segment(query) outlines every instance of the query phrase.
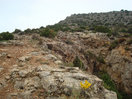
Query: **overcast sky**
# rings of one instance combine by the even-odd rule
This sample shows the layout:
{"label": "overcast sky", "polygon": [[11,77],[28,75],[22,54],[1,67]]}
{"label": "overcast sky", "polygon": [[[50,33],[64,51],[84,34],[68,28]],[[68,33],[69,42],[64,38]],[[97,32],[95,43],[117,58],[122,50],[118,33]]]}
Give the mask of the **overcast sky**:
{"label": "overcast sky", "polygon": [[12,31],[17,28],[23,30],[29,28],[40,28],[38,27],[54,24],[64,19],[72,14],[76,13],[84,13],[97,12],[101,12],[116,11],[120,11],[121,9],[128,10],[132,10],[132,0],[0,0],[0,32],[7,31],[13,32]]}

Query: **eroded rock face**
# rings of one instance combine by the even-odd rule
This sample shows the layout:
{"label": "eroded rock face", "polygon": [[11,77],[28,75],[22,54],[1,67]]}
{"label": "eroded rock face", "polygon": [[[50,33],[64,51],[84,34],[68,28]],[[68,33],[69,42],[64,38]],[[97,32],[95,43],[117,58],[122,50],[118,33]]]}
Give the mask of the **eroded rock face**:
{"label": "eroded rock face", "polygon": [[113,51],[109,54],[111,55],[108,55],[106,59],[107,63],[108,63],[112,66],[110,68],[112,69],[109,69],[109,66],[107,69],[109,70],[107,70],[113,80],[119,84],[121,84],[120,87],[126,91],[128,93],[132,94],[132,59],[126,56],[121,55],[121,53],[117,50],[111,50]]}
{"label": "eroded rock face", "polygon": [[[9,99],[10,98],[15,97],[24,99],[29,98],[27,99],[31,99],[35,96],[33,95],[35,94],[36,97],[46,98],[55,97],[61,97],[62,94],[66,96],[71,96],[73,91],[73,90],[77,90],[81,96],[86,98],[89,99],[95,99],[93,98],[100,99],[117,99],[117,96],[115,92],[109,91],[104,88],[102,80],[93,75],[86,74],[82,72],[79,68],[75,67],[64,67],[62,66],[58,68],[52,67],[48,65],[40,65],[42,66],[38,66],[29,70],[28,69],[22,70],[19,69],[21,68],[16,67],[16,69],[11,70],[9,81],[14,83],[14,88],[15,90],[19,90],[18,92],[14,93],[13,92],[8,94]],[[80,86],[80,81],[84,82],[86,80],[92,84],[92,86],[86,90],[82,89]],[[23,91],[23,93],[19,93],[19,91]],[[39,91],[40,89],[45,91]],[[34,93],[38,93],[39,94],[36,94]]]}
{"label": "eroded rock face", "polygon": [[[107,34],[97,33],[89,33],[85,34],[81,32],[73,33],[67,33],[61,32],[63,33],[58,34],[58,39],[62,41],[60,42],[53,43],[51,42],[48,44],[47,45],[50,50],[54,50],[57,53],[61,55],[62,55],[64,61],[67,62],[73,62],[75,56],[79,56],[79,57],[82,61],[84,63],[84,67],[87,72],[92,74],[93,73],[98,71],[105,70],[117,84],[117,88],[118,88],[127,93],[127,94],[131,94],[132,92],[132,69],[132,61],[131,50],[127,51],[126,51],[124,46],[127,46],[124,44],[127,44],[126,40],[128,40],[131,38],[125,38],[125,40],[121,42],[120,42],[121,38],[114,38],[112,39],[116,39],[121,43],[114,49],[110,51],[109,48],[112,41],[113,43],[113,40],[112,40],[105,35]],[[99,56],[101,52],[105,62],[105,64],[101,64],[96,58],[92,59],[91,57],[87,56],[86,55],[87,51],[93,54],[94,55]],[[131,45],[130,44],[129,49],[131,49]],[[126,53],[126,55],[124,54],[122,53]],[[69,42],[71,43],[66,43]]]}

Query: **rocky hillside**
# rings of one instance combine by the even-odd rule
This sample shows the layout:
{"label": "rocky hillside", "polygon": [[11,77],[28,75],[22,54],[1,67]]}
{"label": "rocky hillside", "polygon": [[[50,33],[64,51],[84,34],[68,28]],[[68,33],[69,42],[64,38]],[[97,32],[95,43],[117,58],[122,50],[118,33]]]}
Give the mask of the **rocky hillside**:
{"label": "rocky hillside", "polygon": [[27,29],[23,31],[16,29],[12,34],[8,32],[4,32],[0,34],[0,93],[0,99],[32,99],[36,98],[45,99],[78,99],[76,98],[83,99],[132,99],[132,34],[132,27],[131,29],[132,21],[132,11],[113,11],[115,12],[102,13],[80,14],[69,17],[55,25],[45,27],[41,27],[37,29]]}
{"label": "rocky hillside", "polygon": [[86,25],[90,26],[95,25],[101,25],[110,26],[123,25],[125,26],[132,25],[132,11],[122,10],[120,11],[115,11],[103,13],[97,13],[81,14],[74,14],[68,17],[64,20],[59,23],[61,24],[76,25],[81,25],[85,26],[83,25],[87,26]]}
{"label": "rocky hillside", "polygon": [[[0,75],[1,73],[0,80],[0,99],[32,99],[36,98],[43,99],[67,99],[68,97],[72,99],[75,98],[94,99],[92,98],[101,99],[117,99],[117,96],[115,92],[107,90],[103,85],[103,81],[89,72],[84,72],[77,67],[70,67],[66,65],[64,60],[68,61],[72,61],[74,57],[77,53],[76,54],[72,53],[71,55],[72,49],[74,53],[76,51],[71,47],[71,45],[60,39],[63,39],[62,35],[66,37],[62,32],[56,39],[43,38],[38,35],[39,34],[29,35],[13,35],[15,36],[14,40],[0,42]],[[92,85],[87,89],[85,89],[81,88],[80,81],[84,82],[86,80]],[[52,50],[48,47],[52,45]],[[78,37],[77,35],[72,36],[75,37],[73,36]],[[80,43],[78,42],[73,42],[76,43]],[[62,46],[64,47],[59,47]]]}
{"label": "rocky hillside", "polygon": [[[6,98],[20,98],[24,99],[36,97],[49,99],[56,98],[61,97],[59,98],[64,98],[68,97],[71,98],[80,97],[80,98],[117,99],[116,92],[119,99],[122,99],[123,96],[121,96],[119,90],[122,92],[127,93],[124,97],[131,97],[132,87],[131,88],[132,80],[131,81],[132,73],[132,44],[131,37],[127,37],[123,34],[117,37],[110,39],[106,34],[100,33],[93,33],[89,32],[85,34],[86,33],[80,32],[69,33],[63,32],[58,32],[56,37],[54,38],[41,37],[37,34],[26,34],[22,35],[14,34],[14,40],[4,41],[0,41],[0,75],[1,73],[0,82],[0,93],[1,99]],[[84,82],[86,80],[93,85],[85,91],[82,87],[81,89],[80,81]],[[77,56],[80,61],[75,60]],[[112,89],[114,91],[108,91]],[[104,82],[101,80],[103,78]]]}

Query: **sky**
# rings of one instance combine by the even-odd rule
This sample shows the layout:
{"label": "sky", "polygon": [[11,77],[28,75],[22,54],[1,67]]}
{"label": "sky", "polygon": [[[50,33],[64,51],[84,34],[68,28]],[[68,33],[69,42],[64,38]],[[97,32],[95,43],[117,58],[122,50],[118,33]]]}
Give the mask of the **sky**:
{"label": "sky", "polygon": [[5,32],[7,31],[12,32],[16,29],[19,29],[24,30],[28,28],[34,29],[32,28],[38,28],[42,26],[51,25],[52,25],[60,21],[65,19],[66,17],[71,15],[72,14],[84,13],[99,12],[118,11],[119,11],[122,9],[127,10],[131,10],[132,12],[132,0],[0,0],[0,32]]}

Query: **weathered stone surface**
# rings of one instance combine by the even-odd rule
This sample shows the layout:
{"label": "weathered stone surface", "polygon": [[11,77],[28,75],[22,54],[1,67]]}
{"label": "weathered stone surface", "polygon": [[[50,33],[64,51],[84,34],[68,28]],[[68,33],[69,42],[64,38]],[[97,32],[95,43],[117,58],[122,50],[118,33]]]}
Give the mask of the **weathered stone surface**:
{"label": "weathered stone surface", "polygon": [[[55,98],[60,96],[61,95],[71,96],[74,89],[75,90],[79,90],[80,94],[81,94],[82,91],[85,98],[88,98],[92,99],[96,98],[101,99],[112,99],[108,96],[113,97],[113,99],[117,99],[116,93],[111,91],[106,90],[103,86],[103,84],[102,80],[93,75],[86,74],[81,71],[78,67],[65,67],[61,66],[60,68],[52,67],[49,65],[44,65],[40,66],[36,66],[38,67],[31,69],[33,70],[27,69],[23,70],[19,70],[19,71],[16,69],[11,70],[11,78],[14,80],[10,80],[14,82],[14,88],[19,90],[23,90],[25,92],[23,93],[17,93],[14,95],[18,98],[27,99],[32,97],[32,93],[36,92],[39,88],[46,90],[44,91],[50,95],[46,96],[48,95],[44,96],[46,95],[42,96],[46,98],[56,97]],[[84,91],[81,87],[80,85],[80,81],[84,82],[86,80],[92,84],[92,86],[91,87]],[[9,96],[12,97],[12,95]],[[61,98],[63,99],[63,97]],[[72,72],[73,71],[75,72]]]}
{"label": "weathered stone surface", "polygon": [[26,89],[27,90],[31,90],[32,86],[34,88],[39,88],[41,86],[40,82],[40,78],[37,76],[34,77],[26,79],[25,80],[24,84]]}
{"label": "weathered stone surface", "polygon": [[14,88],[19,89],[24,89],[25,85],[24,87],[24,82],[22,81],[15,81]]}
{"label": "weathered stone surface", "polygon": [[122,55],[121,54],[118,50],[112,50],[112,53],[111,51],[110,55],[107,56],[106,61],[106,62],[110,64],[111,66],[110,68],[106,68],[109,70],[107,70],[113,80],[117,82],[118,84],[122,84],[121,85],[120,87],[126,91],[128,93],[132,93],[132,59]]}
{"label": "weathered stone surface", "polygon": [[117,96],[115,95],[117,94],[112,91],[105,90],[105,99],[118,99],[114,96]]}
{"label": "weathered stone surface", "polygon": [[[41,79],[41,83],[44,89],[45,89],[50,93],[55,94],[53,95],[58,94],[67,94],[73,90],[73,89],[77,89],[81,90],[80,83],[80,81],[85,82],[83,81],[88,80],[90,83],[94,84],[92,86],[93,89],[89,95],[91,99],[94,96],[98,95],[96,94],[100,94],[102,93],[99,93],[99,88],[102,88],[103,90],[102,81],[103,80],[101,80],[95,76],[91,75],[84,74],[84,73],[79,70],[77,71],[79,72],[74,73],[70,73],[70,69],[65,68],[61,69],[57,69],[49,67],[51,68],[47,70],[45,70],[42,72],[38,72],[39,75]],[[114,92],[112,93],[108,93],[108,95],[106,96],[112,96],[116,99],[117,98],[115,93]],[[75,68],[71,68],[72,71]],[[68,88],[67,90],[69,91],[66,91],[66,89],[67,87]],[[110,91],[106,91],[108,92]],[[105,95],[103,96],[105,97]],[[103,95],[103,92],[102,94]],[[107,99],[107,97],[106,98]]]}
{"label": "weathered stone surface", "polygon": [[6,81],[5,80],[1,80],[0,83],[0,89],[1,89],[6,86]]}

